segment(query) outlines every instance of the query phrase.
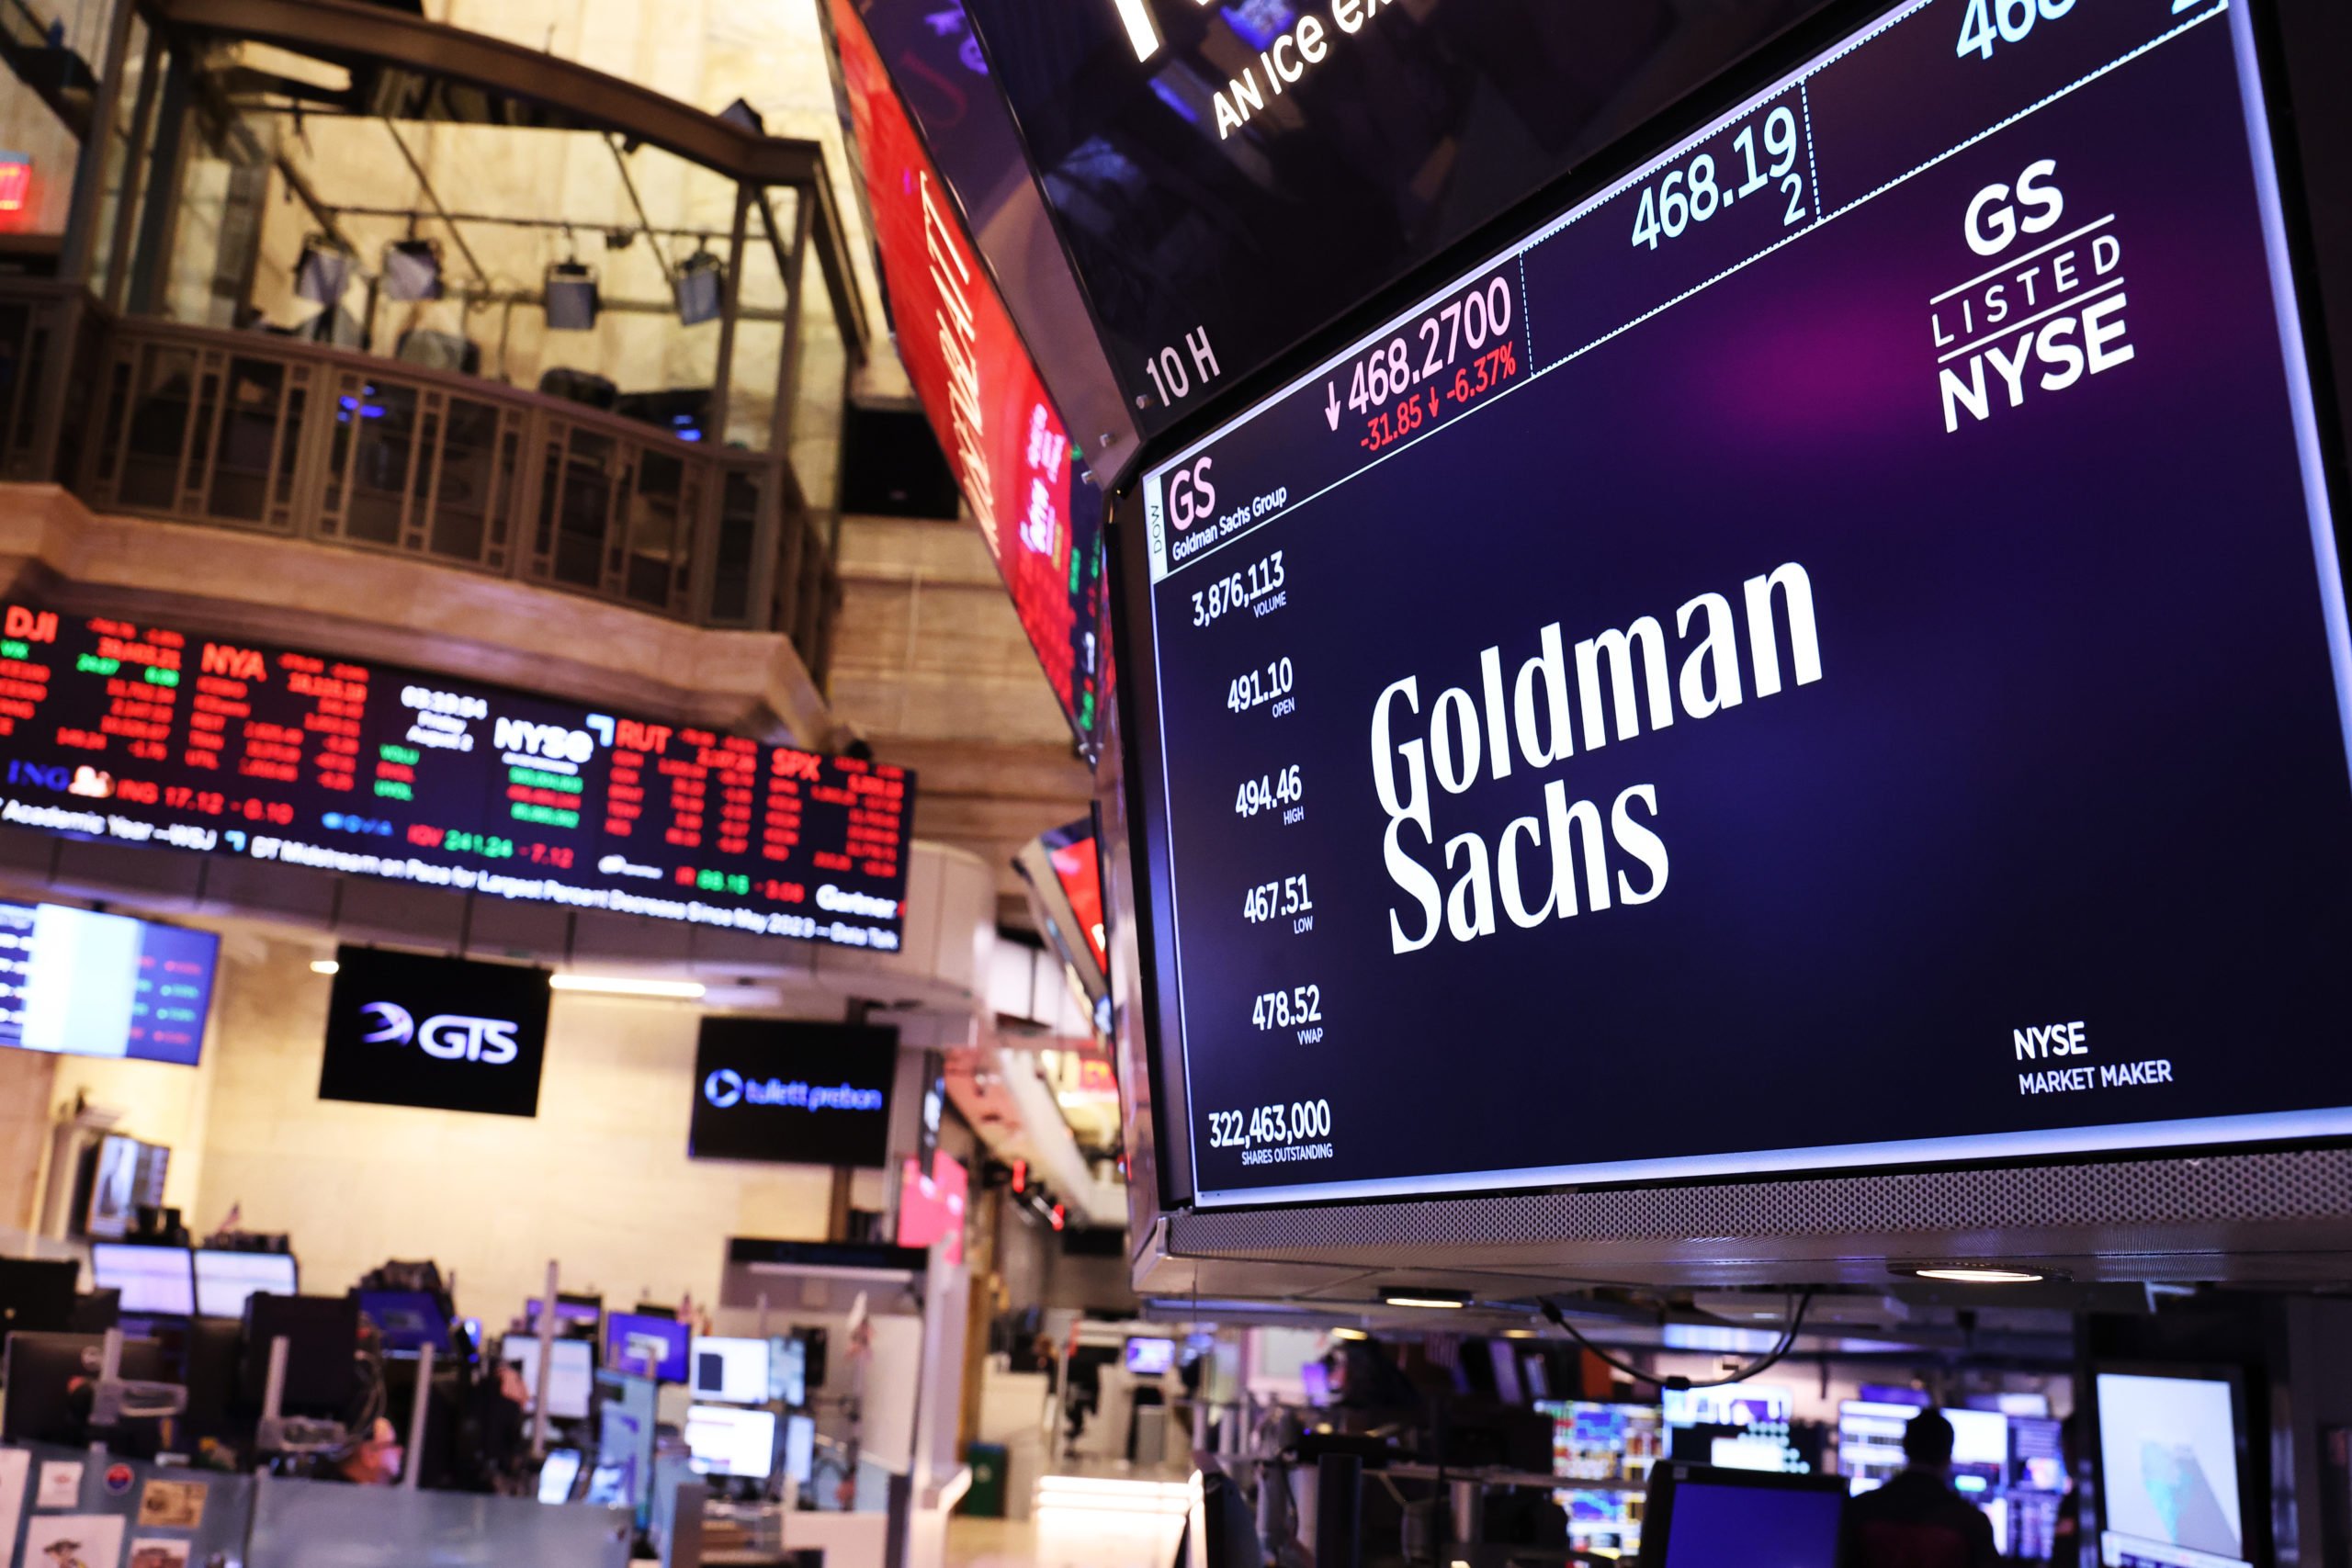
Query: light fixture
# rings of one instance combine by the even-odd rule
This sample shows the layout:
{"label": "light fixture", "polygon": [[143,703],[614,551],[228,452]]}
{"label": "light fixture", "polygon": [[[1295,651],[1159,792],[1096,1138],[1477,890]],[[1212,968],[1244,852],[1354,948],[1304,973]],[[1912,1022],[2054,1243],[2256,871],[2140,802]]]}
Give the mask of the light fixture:
{"label": "light fixture", "polygon": [[309,966],[313,974],[329,976],[336,975],[340,967],[339,961],[333,959],[321,959],[311,961]]}
{"label": "light fixture", "polygon": [[397,301],[410,302],[438,299],[444,297],[442,259],[438,243],[426,238],[394,242],[384,251],[382,280],[387,297]]}
{"label": "light fixture", "polygon": [[1912,1271],[1918,1278],[1947,1282],[1984,1285],[2033,1283],[2042,1281],[2047,1276],[2040,1272],[1996,1267],[1952,1266],[1920,1268]]}
{"label": "light fixture", "polygon": [[673,287],[677,313],[682,325],[693,326],[718,319],[724,309],[726,268],[718,257],[707,251],[697,251],[678,266]]}
{"label": "light fixture", "polygon": [[327,306],[337,304],[346,287],[352,264],[352,257],[327,236],[314,234],[305,238],[296,274],[296,292],[300,298]]}
{"label": "light fixture", "polygon": [[1412,1292],[1384,1294],[1383,1301],[1391,1307],[1404,1308],[1460,1310],[1469,1303],[1468,1294],[1461,1292],[1417,1290]]}
{"label": "light fixture", "polygon": [[1504,1331],[1503,1337],[1516,1340],[1532,1339],[1539,1337],[1534,1330],[1520,1328]]}
{"label": "light fixture", "polygon": [[559,973],[550,977],[550,987],[561,991],[691,1000],[700,1000],[707,993],[707,986],[701,982],[578,975]]}
{"label": "light fixture", "polygon": [[1348,1341],[1363,1341],[1369,1339],[1369,1335],[1363,1329],[1346,1326],[1333,1327],[1330,1333],[1334,1339]]}
{"label": "light fixture", "polygon": [[592,331],[595,326],[601,305],[597,276],[593,269],[572,259],[552,265],[547,272],[544,287],[546,325],[549,331]]}

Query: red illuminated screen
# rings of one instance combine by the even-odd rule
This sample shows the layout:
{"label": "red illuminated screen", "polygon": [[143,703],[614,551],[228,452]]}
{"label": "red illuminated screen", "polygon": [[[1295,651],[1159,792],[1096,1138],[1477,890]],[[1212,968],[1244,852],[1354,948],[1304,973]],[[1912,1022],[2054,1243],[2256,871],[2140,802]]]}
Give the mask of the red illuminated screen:
{"label": "red illuminated screen", "polygon": [[0,610],[0,753],[6,757],[0,823],[62,835],[203,851],[472,893],[888,951],[899,947],[913,777],[900,768],[587,709],[423,673],[293,650],[211,640],[160,626],[8,604]]}
{"label": "red illuminated screen", "polygon": [[1083,931],[1098,967],[1107,974],[1107,953],[1100,867],[1096,840],[1091,836],[1072,843],[1050,848],[1049,854],[1055,874]]}
{"label": "red illuminated screen", "polygon": [[1096,733],[1096,637],[1091,613],[1099,584],[1100,498],[1074,478],[1072,442],[973,246],[951,196],[924,150],[861,22],[846,0],[834,0],[831,11],[901,357],[1058,700],[1082,739],[1091,745]]}
{"label": "red illuminated screen", "polygon": [[910,1158],[902,1162],[902,1184],[896,1244],[903,1247],[927,1248],[942,1236],[948,1240],[947,1261],[950,1265],[962,1262],[964,1223],[969,1178],[961,1163],[943,1153],[934,1153],[933,1177],[922,1179],[917,1160]]}
{"label": "red illuminated screen", "polygon": [[0,152],[0,218],[22,214],[29,206],[32,169],[30,162],[18,154]]}

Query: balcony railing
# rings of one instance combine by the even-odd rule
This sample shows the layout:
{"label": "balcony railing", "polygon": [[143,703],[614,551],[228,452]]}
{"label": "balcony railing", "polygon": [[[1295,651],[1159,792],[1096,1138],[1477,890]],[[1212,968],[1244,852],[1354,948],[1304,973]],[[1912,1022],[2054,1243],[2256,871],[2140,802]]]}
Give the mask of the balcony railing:
{"label": "balcony railing", "polygon": [[702,448],[656,427],[504,385],[277,336],[107,318],[90,300],[53,285],[0,280],[0,479],[62,481],[96,512],[149,516],[403,555],[611,601],[696,625],[780,632],[791,640],[821,689],[840,591],[829,546],[783,457]]}

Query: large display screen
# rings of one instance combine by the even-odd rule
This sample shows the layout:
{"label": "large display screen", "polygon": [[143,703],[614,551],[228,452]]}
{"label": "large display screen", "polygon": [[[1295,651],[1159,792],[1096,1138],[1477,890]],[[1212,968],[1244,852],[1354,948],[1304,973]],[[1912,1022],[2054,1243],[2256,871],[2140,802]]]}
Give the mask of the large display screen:
{"label": "large display screen", "polygon": [[2243,1568],[2247,1557],[2239,1473],[2235,1388],[2228,1379],[2100,1371],[2096,1378],[2100,1450],[2101,1562],[2111,1568]]}
{"label": "large display screen", "polygon": [[941,178],[850,0],[834,0],[829,8],[901,357],[1063,711],[1089,756],[1099,747],[1100,604],[1103,501],[1079,470],[1078,451],[975,247],[950,189]]}
{"label": "large display screen", "polygon": [[318,1092],[321,1099],[523,1117],[536,1116],[543,1068],[550,998],[548,970],[345,946],[338,949]]}
{"label": "large display screen", "polygon": [[0,822],[66,836],[202,851],[466,892],[858,947],[896,951],[901,931],[914,777],[902,769],[564,705],[469,682],[330,656],[202,637],[160,626],[0,605],[0,739],[6,759]]}
{"label": "large display screen", "polygon": [[0,1044],[31,1050],[196,1066],[199,1062],[215,977],[219,940],[213,933],[68,907],[0,903]]}
{"label": "large display screen", "polygon": [[1204,1205],[2064,1154],[2352,1133],[2352,1062],[2310,1046],[2335,1026],[2352,917],[2344,599],[2249,13],[2235,2],[1931,4],[1901,4],[1144,472],[1120,533],[1132,792],[1164,1111]]}
{"label": "large display screen", "polygon": [[879,1168],[885,1164],[889,1136],[889,1103],[896,1078],[897,1032],[892,1028],[734,1017],[706,1017],[701,1023],[689,1134],[690,1156]]}
{"label": "large display screen", "polygon": [[1108,358],[1146,431],[1159,432],[1532,191],[1580,164],[1821,3],[1817,0],[1618,0],[1580,6],[1537,0],[1234,0],[1213,6],[1184,0],[968,0],[993,73],[1014,112]]}

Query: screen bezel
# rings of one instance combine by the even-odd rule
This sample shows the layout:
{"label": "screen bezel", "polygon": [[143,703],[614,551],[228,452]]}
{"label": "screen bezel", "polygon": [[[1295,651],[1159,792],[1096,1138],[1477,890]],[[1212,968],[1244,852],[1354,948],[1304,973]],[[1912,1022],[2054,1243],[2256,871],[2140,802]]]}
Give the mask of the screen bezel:
{"label": "screen bezel", "polygon": [[2077,1468],[2087,1459],[2094,1480],[2092,1498],[2099,1526],[2095,1540],[2109,1532],[2104,1407],[2099,1393],[2098,1377],[2108,1375],[2223,1383],[2230,1391],[2233,1443],[2240,1514],[2242,1560],[2251,1564],[2267,1561],[2270,1553],[2270,1530],[2266,1507],[2267,1482],[2258,1482],[2253,1469],[2258,1455],[2251,1440],[2249,1395],[2250,1370],[2233,1364],[2101,1359],[2087,1368],[2087,1397],[2077,1408],[2087,1408],[2088,1453],[2075,1456]]}
{"label": "screen bezel", "polygon": [[[1118,911],[1136,930],[1136,974],[1114,982],[1123,1001],[1122,1045],[1148,1075],[1151,1114],[1125,1129],[1132,1159],[1157,1174],[1156,1212],[1138,1213],[1137,1233],[1159,1214],[1196,1208],[1221,1213],[1382,1202],[1463,1201],[1535,1191],[1739,1185],[1850,1172],[1833,1160],[1762,1171],[1548,1181],[1468,1180],[1418,1191],[1317,1195],[1277,1185],[1199,1206],[1183,1044],[1161,976],[1174,968],[1173,936],[1160,912],[1170,898],[1158,840],[1166,831],[1150,800],[1166,770],[1146,695],[1157,687],[1156,647],[1136,628],[1150,626],[1153,610],[1142,505],[1145,477],[1396,316],[1608,186],[1809,59],[1908,0],[1839,0],[1805,17],[1640,127],[1333,321],[1145,444],[1114,497],[1104,532],[1113,642],[1113,740],[1119,749],[1114,806],[1133,896]],[[2352,245],[2323,254],[2313,233],[2312,186],[2352,173],[2352,154],[2299,129],[2290,87],[2281,18],[2316,15],[2316,0],[2230,0],[2249,14],[2258,90],[2319,451],[2321,479],[2335,526],[2339,587],[2352,598],[2352,482],[2346,481],[2352,409],[2338,389],[2325,299],[2352,300]],[[2239,1141],[2138,1144],[2053,1153],[1928,1157],[1869,1165],[1869,1174],[2047,1167],[2153,1156],[2352,1145],[2352,1137],[2258,1136]]]}

